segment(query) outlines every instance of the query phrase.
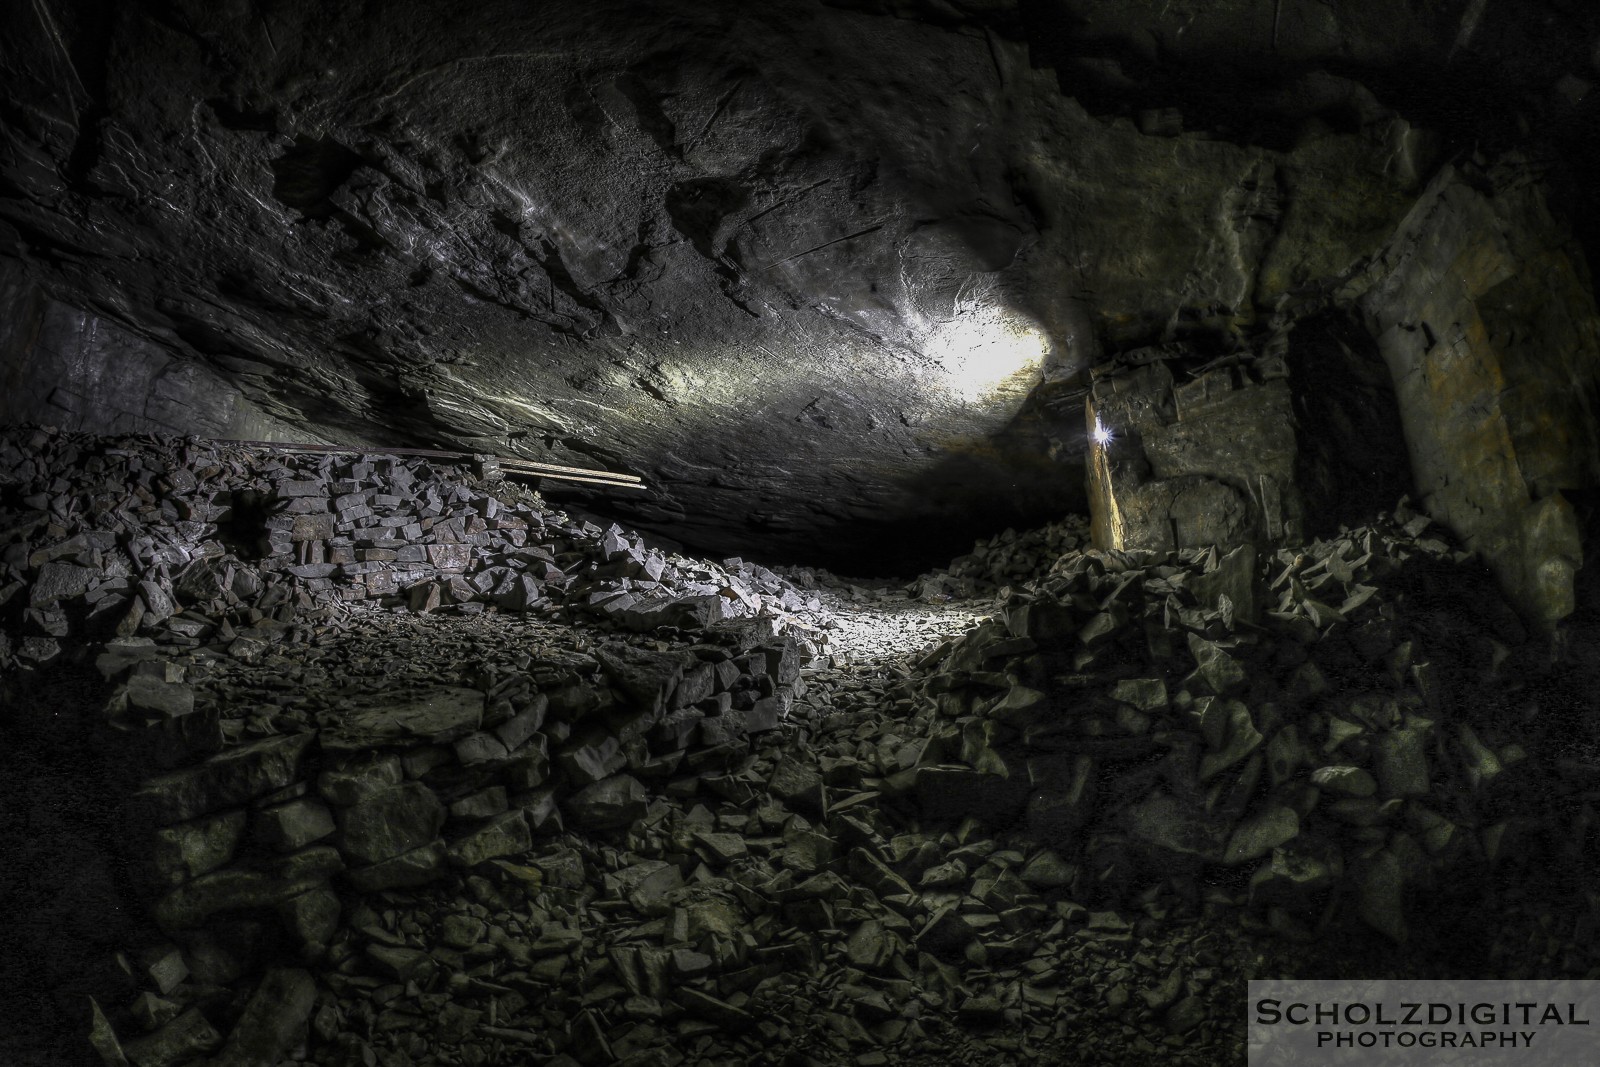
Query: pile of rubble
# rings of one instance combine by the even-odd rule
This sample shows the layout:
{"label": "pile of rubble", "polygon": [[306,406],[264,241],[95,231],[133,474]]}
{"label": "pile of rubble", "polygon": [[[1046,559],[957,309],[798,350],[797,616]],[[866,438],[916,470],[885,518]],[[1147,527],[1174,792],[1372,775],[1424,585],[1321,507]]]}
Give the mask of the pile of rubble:
{"label": "pile of rubble", "polygon": [[[1396,944],[1408,941],[1414,922],[1464,902],[1476,913],[1499,886],[1544,879],[1592,851],[1600,786],[1593,731],[1573,733],[1553,714],[1562,697],[1549,683],[1561,672],[1497,593],[1483,566],[1404,503],[1395,515],[1324,541],[1258,558],[1254,549],[1159,552],[1044,552],[1007,563],[1035,575],[1006,589],[991,618],[919,659],[867,735],[911,739],[915,744],[849,761],[851,781],[871,788],[876,806],[924,824],[979,817],[995,832],[1017,829],[1064,860],[1070,900],[1119,909],[1151,893],[1189,905],[1225,904],[1242,927],[1302,941],[1359,922]],[[1583,947],[1600,916],[1600,900],[1563,917],[1540,914],[1529,945],[1502,941],[1490,949],[1502,970],[1595,975],[1600,958]],[[921,593],[944,577],[935,573],[911,587]],[[828,699],[815,684],[807,701]]]}
{"label": "pile of rubble", "polygon": [[[1370,978],[1377,945],[1426,936],[1414,897],[1484,906],[1489,883],[1530,885],[1547,864],[1580,864],[1595,830],[1600,781],[1552,763],[1524,718],[1535,648],[1471,562],[1411,512],[1294,551],[1083,552],[1081,523],[998,538],[905,591],[658,554],[624,532],[566,520],[517,490],[396,461],[279,461],[170,441],[92,442],[55,436],[12,445],[6,493],[10,609],[29,630],[10,665],[44,678],[81,662],[101,686],[81,715],[106,776],[128,785],[114,821],[151,926],[125,950],[122,992],[95,1009],[91,1040],[107,1062],[138,1067],[302,1061],[333,1067],[446,1063],[867,1065],[922,1062],[1224,1062],[1244,1059],[1237,1007],[1246,977],[1284,977],[1299,964],[1268,951],[1334,932],[1366,948],[1351,965]],[[1499,974],[1600,975],[1592,944],[1600,900],[1563,912],[1500,901]],[[269,502],[260,561],[235,522],[244,484]],[[328,486],[327,506],[293,505],[298,482]],[[413,548],[375,548],[374,518]],[[294,540],[303,515],[326,537]]]}
{"label": "pile of rubble", "polygon": [[[1407,938],[1405,901],[1452,871],[1483,869],[1520,846],[1518,820],[1530,783],[1527,752],[1499,706],[1460,692],[1459,665],[1433,663],[1425,640],[1386,584],[1416,552],[1436,559],[1454,554],[1442,540],[1420,537],[1428,520],[1414,517],[1404,528],[1367,528],[1257,562],[1255,550],[1077,554],[1058,560],[1044,579],[1009,596],[1003,614],[926,657],[916,691],[937,709],[919,764],[891,773],[880,789],[931,816],[982,811],[1024,819],[1035,837],[1082,861],[1072,881],[1076,900],[1123,900],[1130,886],[1159,875],[1188,879],[1211,868],[1236,868],[1252,909],[1276,932],[1305,937],[1344,906],[1397,942]],[[1513,650],[1486,637],[1487,666],[1498,667]]]}
{"label": "pile of rubble", "polygon": [[641,539],[554,511],[537,495],[480,468],[483,479],[416,457],[277,454],[241,446],[161,437],[102,439],[47,430],[9,429],[0,434],[0,481],[7,512],[0,566],[0,608],[8,624],[0,636],[0,665],[50,662],[70,634],[81,641],[142,635],[180,646],[223,645],[230,655],[248,658],[276,639],[305,639],[307,628],[356,603],[470,614],[487,609],[597,618],[616,628],[644,632],[763,616],[783,624],[820,609],[816,599],[764,568],[729,559],[724,567],[645,547]]}
{"label": "pile of rubble", "polygon": [[[879,802],[877,774],[919,747],[892,730],[912,701],[897,685],[818,668],[785,727],[716,746],[678,749],[650,730],[623,773],[551,804],[514,787],[558,743],[573,690],[605,692],[604,634],[515,616],[481,615],[352,628],[305,648],[278,647],[253,664],[179,650],[147,650],[133,677],[184,674],[201,708],[250,708],[250,722],[284,730],[146,781],[117,817],[145,880],[160,935],[127,948],[133,987],[102,1016],[100,1046],[142,1067],[220,1053],[217,1062],[273,1062],[300,1047],[317,1064],[495,1063],[554,1056],[557,1063],[881,1063],[965,1047],[981,1061],[1007,1062],[1086,1041],[1174,1057],[1218,1042],[1227,1016],[1208,1004],[1231,949],[1194,922],[1175,922],[1158,901],[1091,912],[1065,894],[1060,855],[972,820],[923,826]],[[480,758],[485,739],[451,724],[508,699],[495,739],[542,705],[543,729],[510,757]],[[573,733],[549,763],[551,777],[593,776],[606,752],[571,748]],[[125,759],[138,741],[130,732],[110,751]]]}
{"label": "pile of rubble", "polygon": [[1089,523],[1083,516],[1069,516],[1064,519],[1018,534],[1013,528],[975,544],[971,552],[955,559],[946,567],[924,574],[906,588],[909,596],[933,603],[991,597],[1006,587],[1034,579],[1056,560],[1089,546],[1090,540]]}
{"label": "pile of rubble", "polygon": [[[626,831],[649,819],[658,794],[685,795],[728,779],[750,750],[749,736],[778,725],[797,679],[798,657],[791,643],[741,652],[736,628],[714,627],[694,642],[646,648],[514,617],[397,622],[383,638],[364,626],[304,649],[280,648],[251,663],[126,640],[112,642],[97,664],[116,684],[107,709],[123,731],[113,757],[179,766],[144,781],[119,814],[156,923],[168,941],[138,951],[152,986],[132,1007],[150,1035],[128,1038],[122,1052],[137,1065],[178,1063],[222,1045],[208,1018],[237,1018],[222,1061],[275,1062],[288,1048],[276,1042],[306,1023],[313,972],[282,968],[283,959],[318,964],[319,987],[370,994],[372,973],[431,977],[436,965],[392,938],[373,946],[352,933],[400,893],[463,898],[484,875],[512,878],[530,892],[557,874],[528,860],[566,828],[591,836]],[[177,687],[194,699],[179,715],[153,714],[145,694]],[[434,658],[445,649],[458,653],[453,671]],[[429,655],[406,660],[421,634]],[[237,1002],[259,980],[258,1004]],[[536,972],[552,981],[560,975],[547,965]]]}

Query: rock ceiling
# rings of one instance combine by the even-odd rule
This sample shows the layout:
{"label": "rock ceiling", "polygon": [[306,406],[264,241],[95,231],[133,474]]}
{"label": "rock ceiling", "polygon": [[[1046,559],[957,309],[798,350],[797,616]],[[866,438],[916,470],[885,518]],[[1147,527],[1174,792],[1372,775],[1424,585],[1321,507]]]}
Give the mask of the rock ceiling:
{"label": "rock ceiling", "polygon": [[0,333],[9,417],[57,424],[458,448],[628,470],[646,476],[652,492],[605,505],[621,518],[711,550],[890,559],[909,538],[942,552],[1005,522],[1037,521],[1083,505],[1083,372],[1107,353],[1178,340],[1215,353],[1252,342],[1374,261],[1442,163],[1473,144],[1570,147],[1588,126],[1589,27],[1557,5],[1310,3],[790,3],[374,4],[352,13],[309,2],[114,4],[38,0],[0,14],[7,84],[0,163],[0,295],[11,310]]}

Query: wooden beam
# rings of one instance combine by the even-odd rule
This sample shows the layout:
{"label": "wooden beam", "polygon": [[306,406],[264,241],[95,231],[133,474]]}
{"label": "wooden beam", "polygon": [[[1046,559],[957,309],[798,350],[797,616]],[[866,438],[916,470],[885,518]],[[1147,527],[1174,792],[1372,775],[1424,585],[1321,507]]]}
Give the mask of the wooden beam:
{"label": "wooden beam", "polygon": [[595,478],[632,484],[642,484],[642,477],[600,470],[570,467],[506,457],[494,457],[503,469],[514,469],[551,474],[569,474],[580,477]]}
{"label": "wooden beam", "polygon": [[506,473],[520,476],[561,481],[579,484],[589,484],[620,489],[641,490],[647,488],[642,483],[618,481],[599,478],[589,478],[573,475],[547,474],[529,471],[510,469]]}

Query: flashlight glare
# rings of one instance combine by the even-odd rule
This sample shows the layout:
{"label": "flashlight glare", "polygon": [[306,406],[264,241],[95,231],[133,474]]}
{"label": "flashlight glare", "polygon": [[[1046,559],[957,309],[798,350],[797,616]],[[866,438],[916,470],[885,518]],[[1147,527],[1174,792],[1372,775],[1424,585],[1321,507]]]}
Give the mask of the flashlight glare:
{"label": "flashlight glare", "polygon": [[1111,442],[1114,436],[1111,430],[1104,426],[1099,417],[1097,415],[1092,435],[1096,444],[1103,446]]}

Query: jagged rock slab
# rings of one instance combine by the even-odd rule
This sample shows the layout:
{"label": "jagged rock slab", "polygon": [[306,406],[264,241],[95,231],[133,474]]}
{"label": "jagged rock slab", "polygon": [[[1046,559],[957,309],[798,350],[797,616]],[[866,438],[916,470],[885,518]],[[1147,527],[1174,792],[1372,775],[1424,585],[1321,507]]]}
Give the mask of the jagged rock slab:
{"label": "jagged rock slab", "polygon": [[130,801],[137,809],[162,822],[177,822],[258,798],[298,781],[301,764],[316,735],[312,732],[287,736],[267,738],[228,749],[195,767],[150,780]]}
{"label": "jagged rock slab", "polygon": [[477,730],[482,722],[485,699],[483,692],[457,687],[440,686],[398,698],[386,698],[377,703],[363,702],[351,709],[328,713],[323,718],[322,746],[329,751],[359,751],[387,746],[440,743],[458,740]]}

